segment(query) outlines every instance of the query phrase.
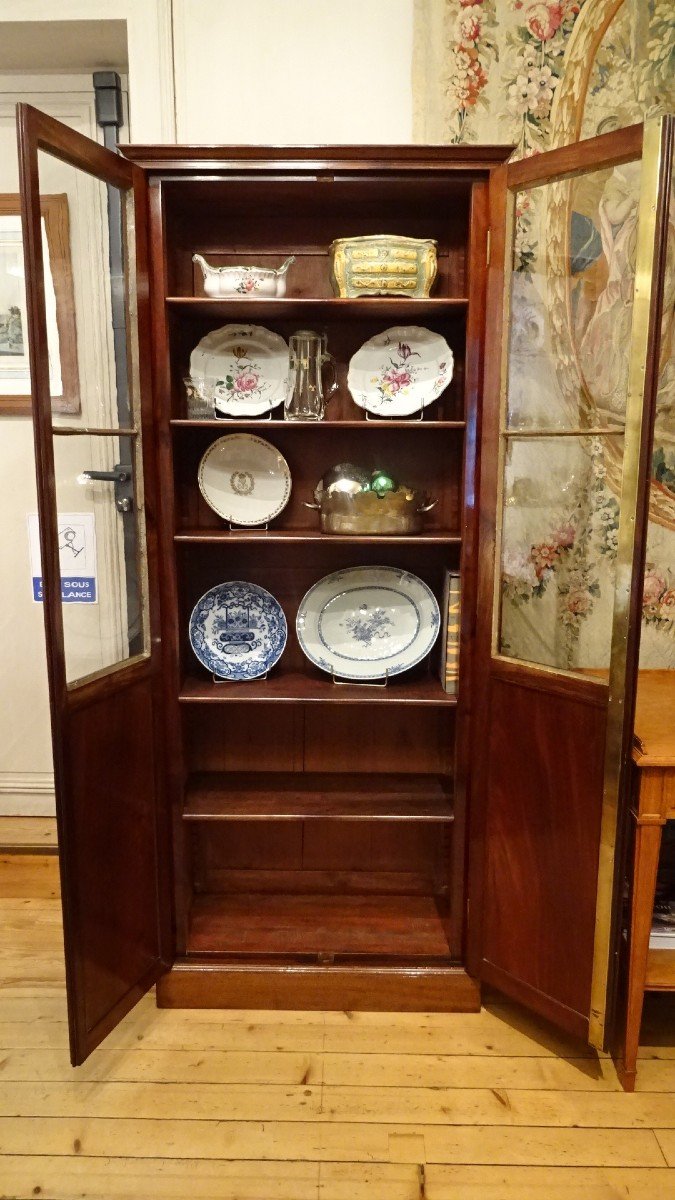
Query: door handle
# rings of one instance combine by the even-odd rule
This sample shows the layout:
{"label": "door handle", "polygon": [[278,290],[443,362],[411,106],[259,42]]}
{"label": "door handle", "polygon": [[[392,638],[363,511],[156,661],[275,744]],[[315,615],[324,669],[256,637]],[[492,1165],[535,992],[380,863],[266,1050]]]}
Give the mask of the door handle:
{"label": "door handle", "polygon": [[114,483],[115,506],[120,513],[129,513],[133,511],[133,479],[131,466],[124,464],[116,464],[111,471],[101,471],[89,469],[82,472],[80,478],[83,482],[88,481],[105,481]]}

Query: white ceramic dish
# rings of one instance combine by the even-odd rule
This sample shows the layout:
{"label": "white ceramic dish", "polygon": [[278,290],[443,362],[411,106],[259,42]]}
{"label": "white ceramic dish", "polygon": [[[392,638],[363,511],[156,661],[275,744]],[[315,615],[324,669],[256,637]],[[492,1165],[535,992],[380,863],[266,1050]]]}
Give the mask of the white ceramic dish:
{"label": "white ceramic dish", "polygon": [[437,639],[440,626],[439,606],[429,587],[414,574],[392,567],[354,567],[332,573],[310,588],[301,602],[296,621],[297,636],[303,651],[310,661],[330,674],[356,680],[378,679],[399,674],[418,664],[429,652]]}
{"label": "white ceramic dish", "polygon": [[242,681],[256,679],[263,675],[277,663],[283,652],[287,638],[287,622],[283,611],[277,600],[264,588],[248,582],[233,581],[218,585],[204,594],[193,609],[189,624],[190,643],[198,660],[217,677],[233,681]]}
{"label": "white ceramic dish", "polygon": [[295,256],[288,257],[281,267],[274,269],[252,266],[212,266],[199,254],[193,254],[193,261],[202,269],[204,292],[208,297],[267,298],[279,298],[284,296],[286,291],[286,273],[295,260]]}
{"label": "white ceramic dish", "polygon": [[212,510],[225,520],[237,525],[254,526],[266,524],[279,514],[288,502],[291,490],[291,476],[287,462],[277,449],[264,439],[244,432],[219,437],[207,450],[200,461],[198,473],[198,484],[203,497]]}
{"label": "white ceramic dish", "polygon": [[244,324],[229,324],[211,332],[203,338],[192,352],[190,360],[190,377],[196,381],[203,383],[207,391],[212,394],[215,407],[222,414],[244,418],[262,415],[285,401],[289,364],[288,346],[281,336],[260,326]]}
{"label": "white ceramic dish", "polygon": [[445,339],[440,335],[422,327],[402,326],[388,329],[365,342],[351,359],[348,374],[348,387],[356,405],[380,417],[406,417],[423,409],[437,399],[451,381],[453,372],[453,354]]}

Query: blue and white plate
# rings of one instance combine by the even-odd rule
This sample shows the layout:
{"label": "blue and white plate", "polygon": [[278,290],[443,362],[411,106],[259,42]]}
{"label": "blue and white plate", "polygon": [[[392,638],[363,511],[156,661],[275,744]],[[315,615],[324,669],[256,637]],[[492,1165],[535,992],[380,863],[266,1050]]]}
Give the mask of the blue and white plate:
{"label": "blue and white plate", "polygon": [[265,589],[252,583],[234,581],[217,585],[202,596],[193,610],[189,624],[189,638],[195,654],[201,663],[216,676],[233,681],[253,680],[262,676],[277,663],[283,652],[287,638],[287,622],[283,611],[277,600]]}
{"label": "blue and white plate", "polygon": [[301,602],[296,621],[297,634],[302,650],[311,662],[328,672],[344,678],[366,680],[396,675],[416,665],[429,653],[437,638],[440,626],[439,606],[430,588],[416,576],[396,567],[352,567],[332,573],[310,588]]}

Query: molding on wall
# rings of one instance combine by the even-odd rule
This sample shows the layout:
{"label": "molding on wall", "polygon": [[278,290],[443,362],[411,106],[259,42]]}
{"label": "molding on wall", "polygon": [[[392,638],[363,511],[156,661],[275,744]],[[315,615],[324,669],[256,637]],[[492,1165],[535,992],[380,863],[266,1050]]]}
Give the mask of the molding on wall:
{"label": "molding on wall", "polygon": [[0,816],[53,816],[55,812],[54,781],[53,773],[48,772],[0,772]]}

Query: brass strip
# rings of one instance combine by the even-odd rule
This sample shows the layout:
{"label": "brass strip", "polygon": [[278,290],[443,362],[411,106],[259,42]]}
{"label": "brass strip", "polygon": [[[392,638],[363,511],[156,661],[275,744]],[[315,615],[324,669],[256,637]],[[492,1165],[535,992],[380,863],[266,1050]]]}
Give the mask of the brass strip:
{"label": "brass strip", "polygon": [[645,381],[652,296],[656,228],[662,160],[662,118],[645,120],[638,220],[635,280],[625,430],[625,445],[620,500],[620,512],[615,579],[601,828],[597,888],[594,950],[589,1021],[589,1041],[596,1049],[604,1049],[612,946],[616,846],[623,745],[624,702],[627,680],[627,642],[630,600],[635,567],[637,511]]}
{"label": "brass strip", "polygon": [[544,428],[532,429],[511,429],[503,430],[501,434],[503,438],[519,439],[528,438],[537,438],[593,436],[624,436],[624,429],[616,427],[588,427],[564,429],[557,428],[549,429]]}
{"label": "brass strip", "polygon": [[[500,381],[500,412],[499,421],[500,429],[504,429],[506,422],[508,395],[509,340],[507,335],[511,314],[511,282],[513,271],[515,228],[515,192],[508,188],[506,197],[504,261],[505,265],[503,295],[501,364]],[[499,634],[501,618],[501,575],[503,520],[503,484],[506,453],[506,440],[500,437],[497,470],[497,495],[496,499],[492,615],[491,652],[493,658],[499,656]]]}

